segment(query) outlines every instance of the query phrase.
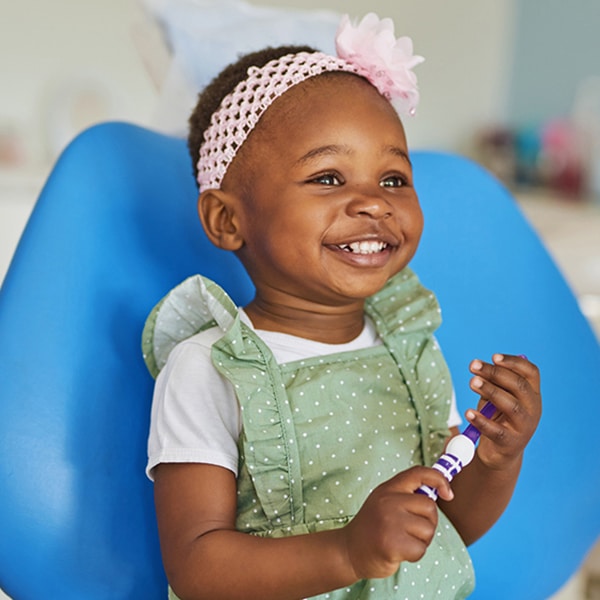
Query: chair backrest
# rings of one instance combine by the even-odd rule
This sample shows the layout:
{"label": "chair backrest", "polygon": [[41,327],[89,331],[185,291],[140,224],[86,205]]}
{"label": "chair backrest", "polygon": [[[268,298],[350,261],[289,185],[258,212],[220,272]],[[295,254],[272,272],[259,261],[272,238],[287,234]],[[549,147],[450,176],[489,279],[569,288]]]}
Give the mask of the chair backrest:
{"label": "chair backrest", "polygon": [[[184,142],[128,124],[111,123],[93,127],[74,140],[56,164],[27,225],[0,294],[0,586],[16,600],[36,600],[42,597],[70,599],[164,599],[166,584],[160,558],[150,482],[145,479],[146,443],[153,382],[143,366],[139,338],[147,314],[165,292],[191,274],[201,273],[219,282],[240,305],[252,298],[253,286],[234,255],[217,250],[206,240],[196,215],[196,190]],[[600,473],[595,456],[596,444],[589,425],[600,419],[600,348],[565,282],[508,193],[479,167],[457,156],[414,152],[415,178],[427,221],[422,245],[413,264],[424,283],[437,292],[446,318],[438,335],[453,373],[461,411],[477,402],[467,391],[468,361],[497,351],[527,354],[542,369],[545,405],[543,420],[527,452],[523,473],[510,507],[490,533],[472,547],[478,582],[475,598],[543,599],[556,590],[575,570],[600,532]]]}

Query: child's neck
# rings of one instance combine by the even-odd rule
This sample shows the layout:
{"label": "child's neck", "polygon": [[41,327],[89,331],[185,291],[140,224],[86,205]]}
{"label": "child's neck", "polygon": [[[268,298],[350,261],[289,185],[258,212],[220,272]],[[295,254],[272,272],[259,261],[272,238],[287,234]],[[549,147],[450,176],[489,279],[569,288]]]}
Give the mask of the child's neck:
{"label": "child's neck", "polygon": [[243,308],[256,329],[280,332],[323,343],[334,344],[348,343],[360,335],[364,327],[364,306],[362,302],[346,307],[328,307],[323,310],[315,310],[303,307],[296,307],[268,304],[255,298],[250,304]]}

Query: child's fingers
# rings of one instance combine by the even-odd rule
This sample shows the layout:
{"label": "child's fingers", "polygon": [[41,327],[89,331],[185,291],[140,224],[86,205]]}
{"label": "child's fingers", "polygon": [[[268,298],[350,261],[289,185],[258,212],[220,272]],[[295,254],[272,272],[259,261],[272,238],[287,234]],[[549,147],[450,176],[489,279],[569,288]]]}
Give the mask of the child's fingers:
{"label": "child's fingers", "polygon": [[524,355],[517,356],[513,355],[496,353],[491,357],[494,364],[504,367],[521,376],[526,379],[535,391],[539,392],[540,386],[540,376],[538,367],[527,359]]}
{"label": "child's fingers", "polygon": [[478,360],[471,361],[471,372],[475,375],[470,382],[471,389],[481,395],[484,399],[489,400],[502,412],[508,417],[513,413],[517,413],[523,408],[527,409],[536,404],[539,396],[539,377],[537,373],[537,367],[520,357],[512,357],[496,354],[491,364]]}
{"label": "child's fingers", "polygon": [[476,375],[470,382],[471,389],[480,396],[483,401],[490,401],[496,408],[501,413],[510,418],[511,415],[516,414],[521,410],[521,406],[518,400],[514,394],[506,390],[496,382],[492,382],[482,376]]}
{"label": "child's fingers", "polygon": [[438,490],[439,495],[445,500],[450,500],[454,497],[450,484],[440,471],[428,467],[420,466],[415,466],[397,475],[387,482],[396,491],[402,493],[412,493],[417,491],[421,486],[425,485]]}
{"label": "child's fingers", "polygon": [[527,380],[533,387],[539,386],[539,371],[536,365],[531,362],[523,355],[517,356],[513,355],[496,353],[492,357],[492,363],[486,363],[478,359],[472,361],[470,367],[472,372],[480,371],[483,365],[493,370],[496,367],[503,368],[520,376]]}
{"label": "child's fingers", "polygon": [[438,512],[435,503],[427,496],[414,493],[422,484],[445,489],[448,483],[440,473],[428,467],[417,466],[400,473],[391,479],[377,486],[369,496],[353,520],[345,526],[346,545],[354,570],[361,578],[370,577],[384,577],[396,571],[401,561],[415,561],[421,558],[433,538],[438,521]]}
{"label": "child's fingers", "polygon": [[501,354],[494,354],[490,363],[475,359],[469,368],[474,375],[470,383],[471,389],[481,396],[482,401],[489,401],[498,411],[497,416],[488,419],[478,411],[471,410],[466,413],[467,420],[480,430],[483,436],[491,440],[499,447],[510,449],[519,449],[524,446],[533,434],[541,416],[541,400],[538,368],[523,357]]}
{"label": "child's fingers", "polygon": [[508,442],[505,428],[501,423],[486,417],[479,412],[469,408],[466,413],[466,419],[480,431],[482,435],[502,445]]}

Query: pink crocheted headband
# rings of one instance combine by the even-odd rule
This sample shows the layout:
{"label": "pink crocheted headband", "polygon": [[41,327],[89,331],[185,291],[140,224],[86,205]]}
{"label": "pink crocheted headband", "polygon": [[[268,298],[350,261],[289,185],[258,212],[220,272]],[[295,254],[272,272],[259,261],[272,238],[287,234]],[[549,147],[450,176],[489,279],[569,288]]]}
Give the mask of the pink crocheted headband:
{"label": "pink crocheted headband", "polygon": [[424,58],[412,54],[412,40],[407,37],[395,38],[392,19],[380,19],[373,13],[368,13],[356,27],[351,24],[348,15],[343,17],[336,35],[337,58],[320,52],[303,52],[287,55],[269,62],[262,67],[249,67],[247,78],[239,83],[222,101],[220,107],[213,113],[209,127],[205,131],[197,165],[198,175],[197,180],[201,190],[219,188],[227,170],[240,148],[269,106],[279,97],[292,87],[311,77],[330,71],[345,71],[363,76],[385,97],[392,103],[400,114],[414,114],[419,100],[416,77],[412,71],[413,67],[422,62]]}

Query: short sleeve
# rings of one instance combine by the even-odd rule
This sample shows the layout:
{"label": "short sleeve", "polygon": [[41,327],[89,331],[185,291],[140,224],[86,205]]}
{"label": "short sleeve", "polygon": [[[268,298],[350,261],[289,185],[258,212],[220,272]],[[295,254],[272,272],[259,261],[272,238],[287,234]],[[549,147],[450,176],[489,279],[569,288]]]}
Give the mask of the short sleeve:
{"label": "short sleeve", "polygon": [[[462,423],[462,419],[460,414],[458,410],[456,393],[453,385],[452,387],[452,393],[450,403],[450,411],[448,421],[448,427],[450,428],[459,427]],[[438,349],[443,355],[443,351],[440,346],[438,339],[434,336],[433,340],[434,344],[434,347]]]}
{"label": "short sleeve", "polygon": [[152,469],[160,463],[203,463],[221,466],[230,470],[237,475],[238,465],[238,439],[240,434],[241,422],[239,406],[232,386],[213,366],[211,359],[211,346],[222,333],[221,329],[213,328],[202,332],[180,343],[172,350],[166,363],[156,379],[152,407],[146,473],[152,480]]}
{"label": "short sleeve", "polygon": [[460,414],[458,410],[455,390],[453,388],[451,401],[450,412],[448,422],[448,428],[459,427],[462,423],[462,419]]}

